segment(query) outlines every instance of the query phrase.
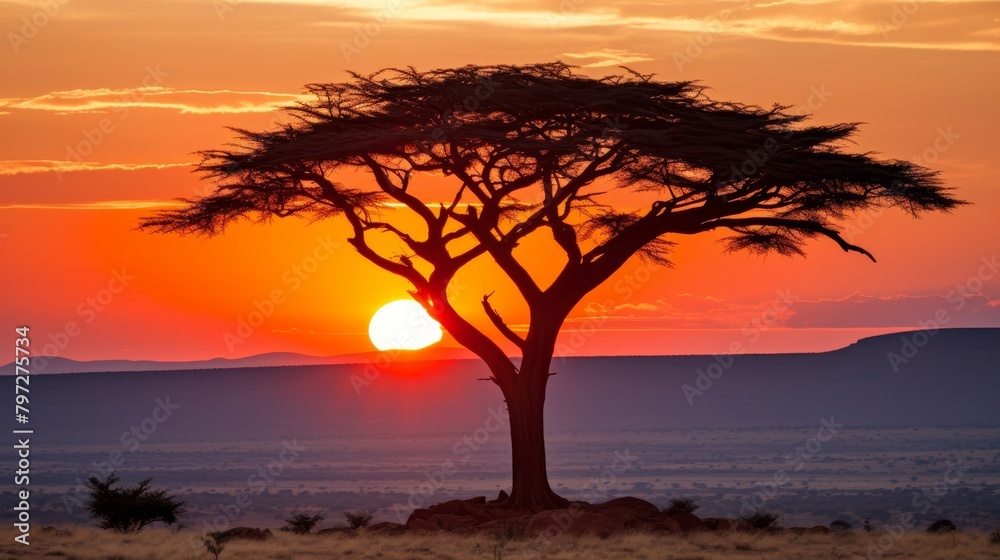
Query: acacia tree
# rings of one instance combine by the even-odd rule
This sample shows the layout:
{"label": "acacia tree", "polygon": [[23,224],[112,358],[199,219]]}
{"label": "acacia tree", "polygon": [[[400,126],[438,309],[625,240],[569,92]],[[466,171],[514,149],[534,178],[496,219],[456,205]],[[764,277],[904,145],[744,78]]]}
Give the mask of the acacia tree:
{"label": "acacia tree", "polygon": [[[693,82],[663,82],[631,71],[595,80],[559,62],[533,65],[469,66],[443,70],[388,69],[343,83],[307,85],[314,99],[286,109],[292,122],[268,131],[234,130],[242,140],[234,147],[203,152],[199,169],[218,184],[215,193],[144,219],[141,227],[158,231],[215,235],[240,218],[264,222],[274,217],[338,218],[350,225],[352,248],[381,269],[406,279],[413,287],[412,296],[459,342],[484,360],[509,407],[514,487],[504,506],[539,510],[566,505],[547,481],[543,432],[543,407],[557,333],[574,306],[634,256],[664,265],[677,238],[718,229],[729,231],[728,250],[802,255],[805,240],[826,237],[846,251],[873,255],[843,238],[834,223],[855,211],[896,206],[911,214],[952,208],[960,203],[930,170],[905,162],[842,151],[857,125],[805,126],[804,117],[782,106],[767,108],[712,100]],[[484,330],[457,311],[447,289],[458,271],[478,258],[492,259],[523,299],[530,317],[526,331],[511,329],[483,294],[481,306],[492,327]],[[529,236],[542,236],[555,245],[563,266],[554,279],[544,284],[514,252]],[[611,204],[607,192],[623,188],[645,196],[648,203],[628,209]],[[452,181],[447,198],[432,200],[426,189],[428,174]],[[388,234],[394,248],[372,241]],[[520,362],[507,357],[512,344]]]}
{"label": "acacia tree", "polygon": [[165,490],[150,488],[151,478],[142,479],[135,487],[112,487],[120,481],[119,477],[112,472],[103,479],[95,477],[89,478],[86,484],[90,498],[86,506],[92,517],[98,519],[101,528],[123,533],[137,533],[153,522],[163,522],[169,525],[177,521],[177,517],[184,512],[184,502],[176,500],[174,496],[167,494]]}

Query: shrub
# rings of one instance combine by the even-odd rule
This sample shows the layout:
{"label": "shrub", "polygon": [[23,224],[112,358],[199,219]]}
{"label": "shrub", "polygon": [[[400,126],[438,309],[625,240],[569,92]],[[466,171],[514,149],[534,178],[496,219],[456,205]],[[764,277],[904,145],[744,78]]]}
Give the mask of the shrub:
{"label": "shrub", "polygon": [[990,535],[990,542],[994,544],[1000,544],[1000,527],[994,528]]}
{"label": "shrub", "polygon": [[224,549],[224,540],[220,538],[220,532],[216,531],[205,536],[203,543],[208,553],[213,555],[214,559],[217,560]]}
{"label": "shrub", "polygon": [[932,522],[927,529],[927,533],[948,533],[957,531],[957,528],[954,523],[947,519],[942,519]]}
{"label": "shrub", "polygon": [[848,532],[853,529],[852,525],[848,522],[841,520],[836,520],[830,523],[830,529],[834,532]]}
{"label": "shrub", "polygon": [[758,531],[771,531],[779,528],[777,524],[780,515],[771,513],[757,509],[752,513],[743,515],[738,518],[741,522]]}
{"label": "shrub", "polygon": [[344,514],[351,529],[359,529],[367,527],[372,519],[372,514],[366,511],[362,511],[357,513],[345,512]]}
{"label": "shrub", "polygon": [[167,495],[165,491],[150,488],[151,477],[144,479],[137,486],[112,488],[120,480],[113,472],[103,480],[91,476],[87,483],[89,497],[87,508],[93,518],[97,518],[101,528],[123,533],[137,533],[149,524],[159,521],[169,524],[176,523],[178,515],[184,512],[182,507],[184,503],[176,500],[174,496]]}
{"label": "shrub", "polygon": [[281,530],[299,534],[307,534],[321,521],[326,518],[320,514],[311,515],[304,513],[297,513],[284,520],[286,524]]}
{"label": "shrub", "polygon": [[684,513],[692,513],[700,507],[690,498],[677,498],[670,500],[669,505],[663,508],[662,511],[668,515],[676,515]]}

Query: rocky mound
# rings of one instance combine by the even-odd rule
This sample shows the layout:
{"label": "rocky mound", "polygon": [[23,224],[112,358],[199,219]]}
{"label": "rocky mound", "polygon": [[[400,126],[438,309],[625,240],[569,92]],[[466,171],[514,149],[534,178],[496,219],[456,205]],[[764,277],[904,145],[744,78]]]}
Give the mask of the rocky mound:
{"label": "rocky mound", "polygon": [[605,537],[628,530],[670,533],[685,533],[694,531],[727,530],[736,528],[729,519],[703,520],[692,514],[668,515],[652,503],[633,497],[624,497],[598,504],[572,501],[568,507],[537,512],[504,509],[496,505],[506,496],[502,495],[496,500],[488,503],[485,497],[449,501],[413,511],[407,520],[406,529],[414,531],[446,531],[458,533],[503,530],[511,535],[551,538],[561,534],[578,535],[588,534]]}

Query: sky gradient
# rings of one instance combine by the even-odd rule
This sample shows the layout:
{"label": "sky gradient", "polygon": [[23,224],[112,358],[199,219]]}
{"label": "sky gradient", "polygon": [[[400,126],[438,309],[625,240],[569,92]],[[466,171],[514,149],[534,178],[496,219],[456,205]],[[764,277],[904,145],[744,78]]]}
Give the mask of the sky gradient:
{"label": "sky gradient", "polygon": [[[594,77],[618,72],[620,63],[663,80],[700,80],[713,98],[769,106],[776,102],[813,115],[812,123],[864,122],[853,149],[928,165],[972,205],[914,220],[898,211],[856,216],[842,224],[847,239],[875,253],[877,265],[822,238],[808,243],[808,259],[724,254],[713,234],[678,239],[673,269],[646,266],[636,258],[577,307],[564,329],[557,356],[728,352],[736,342],[748,352],[821,351],[845,345],[863,336],[941,323],[947,326],[1000,326],[998,147],[1000,80],[1000,2],[797,0],[746,2],[614,2],[571,0],[543,2],[170,0],[125,2],[52,0],[48,3],[0,0],[0,68],[0,256],[6,265],[0,314],[8,328],[26,324],[49,351],[67,358],[189,360],[284,351],[331,355],[375,350],[367,338],[368,320],[382,304],[406,297],[407,283],[375,268],[350,250],[344,223],[283,220],[264,226],[241,224],[210,240],[136,231],[140,216],[212,190],[192,172],[197,150],[216,148],[234,139],[227,126],[259,130],[282,122],[278,107],[301,99],[304,83],[341,81],[389,66],[425,69],[475,64],[563,61]],[[511,287],[485,282],[496,270],[484,260],[456,278],[455,304],[479,325],[488,323],[479,303],[484,293],[498,290],[491,302],[516,329],[527,321]],[[543,276],[551,263],[527,250],[523,258]],[[251,329],[240,327],[256,312],[263,320]]]}

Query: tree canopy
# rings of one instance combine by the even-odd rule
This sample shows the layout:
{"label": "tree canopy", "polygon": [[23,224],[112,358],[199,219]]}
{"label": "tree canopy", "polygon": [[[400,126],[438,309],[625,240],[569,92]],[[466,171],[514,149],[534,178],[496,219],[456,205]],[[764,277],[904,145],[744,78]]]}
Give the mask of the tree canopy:
{"label": "tree canopy", "polygon": [[[670,251],[682,236],[723,229],[728,250],[801,255],[809,238],[828,238],[845,251],[874,256],[842,237],[836,223],[856,212],[893,206],[915,216],[927,211],[947,211],[961,204],[933,171],[908,162],[847,151],[858,123],[811,125],[787,106],[762,107],[710,99],[705,87],[691,81],[665,82],[629,70],[599,79],[580,74],[562,63],[474,66],[426,71],[396,67],[367,75],[352,73],[350,82],[307,85],[313,99],[286,109],[289,122],[269,131],[234,130],[240,139],[233,147],[204,151],[199,170],[218,184],[216,192],[145,219],[141,227],[157,231],[216,235],[237,220],[267,221],[275,217],[338,218],[350,225],[350,244],[367,260],[413,284],[412,295],[458,342],[483,358],[506,399],[511,417],[514,483],[507,506],[538,508],[566,503],[549,489],[545,472],[542,411],[550,363],[559,329],[573,307],[635,255],[658,264],[670,264]],[[457,272],[479,257],[492,259],[529,307],[527,330],[510,329],[484,293],[481,304],[495,332],[487,332],[456,311],[447,289]],[[564,266],[544,284],[514,252],[532,234],[554,243]],[[522,358],[516,365],[504,349],[504,339],[518,348]],[[428,177],[450,184],[444,196]],[[393,239],[392,245],[373,241],[383,235]]]}

